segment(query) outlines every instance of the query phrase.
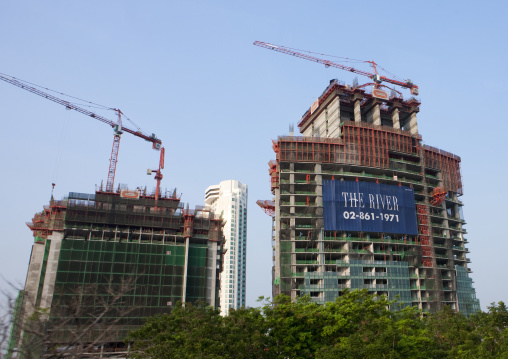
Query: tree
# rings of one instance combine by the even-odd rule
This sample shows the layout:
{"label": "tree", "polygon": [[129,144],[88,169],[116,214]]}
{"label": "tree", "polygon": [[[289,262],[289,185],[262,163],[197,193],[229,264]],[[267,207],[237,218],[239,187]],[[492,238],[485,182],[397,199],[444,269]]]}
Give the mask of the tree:
{"label": "tree", "polygon": [[294,302],[284,295],[277,296],[272,302],[268,301],[260,308],[254,308],[231,310],[229,316],[221,317],[218,311],[208,307],[179,304],[171,314],[149,318],[142,328],[131,333],[127,340],[132,343],[135,358],[165,358],[169,357],[190,358],[289,358],[293,359],[302,358],[429,358],[429,348],[433,345],[421,319],[421,313],[413,308],[407,308],[398,312],[393,312],[388,308],[395,303],[387,301],[385,297],[373,297],[365,291],[347,291],[334,302],[323,305],[314,304],[309,297],[303,297]]}
{"label": "tree", "polygon": [[222,358],[263,358],[266,341],[266,334],[263,329],[263,319],[259,309],[253,308],[236,310],[230,310],[228,317],[222,317],[217,309],[200,304],[194,305],[190,303],[178,303],[169,315],[165,314],[147,319],[145,325],[128,336],[127,341],[132,342],[132,355],[136,358],[207,358],[211,359]]}
{"label": "tree", "polygon": [[7,353],[9,340],[13,322],[14,322],[15,314],[16,300],[14,296],[10,293],[6,291],[3,291],[4,300],[0,304],[0,359],[5,358],[4,353]]}
{"label": "tree", "polygon": [[316,354],[316,358],[428,358],[427,346],[432,343],[428,338],[420,320],[420,312],[414,308],[406,308],[399,311],[391,311],[389,307],[395,305],[396,301],[389,301],[384,297],[372,296],[365,290],[360,291],[347,291],[334,302],[328,303],[324,306],[322,312],[326,322],[323,333],[323,344],[321,348]]}
{"label": "tree", "polygon": [[[226,358],[290,359],[311,358],[323,359],[340,358],[389,358],[393,359],[412,358],[508,358],[508,309],[503,302],[489,306],[488,312],[480,313],[467,317],[446,307],[436,313],[423,315],[420,311],[412,307],[395,310],[397,303],[382,296],[372,296],[365,290],[346,291],[334,301],[321,306],[313,302],[310,297],[303,297],[294,302],[284,295],[277,296],[273,301],[266,300],[260,308],[244,308],[230,311],[228,316],[222,317],[218,310],[201,303],[178,303],[170,313],[148,318],[143,326],[129,334],[124,344],[131,346],[130,355],[135,358],[184,358],[213,359]],[[79,357],[86,353],[93,356],[95,348],[109,340],[107,333],[115,330],[126,312],[117,312],[123,307],[125,292],[108,293],[108,301],[101,301],[102,288],[89,287],[89,297],[96,301],[93,307],[97,310],[91,314],[82,298],[79,305],[71,302],[60,311],[58,316],[43,309],[36,310],[24,326],[25,340],[17,352],[23,354],[25,358],[50,358]],[[56,333],[64,331],[68,336],[65,342],[58,340]]]}
{"label": "tree", "polygon": [[[127,317],[137,308],[128,304],[128,295],[133,289],[134,279],[121,281],[119,285],[86,285],[76,288],[75,295],[61,297],[53,300],[51,308],[34,308],[32,303],[24,302],[18,320],[11,314],[10,318],[17,327],[13,329],[11,335],[18,345],[8,349],[7,357],[28,359],[35,358],[58,358],[79,357],[85,354],[99,353],[104,350],[104,345],[112,341],[121,342],[127,334],[122,332]],[[57,288],[54,293],[59,293]]]}
{"label": "tree", "polygon": [[288,296],[280,295],[274,299],[273,303],[268,303],[263,307],[264,323],[264,330],[268,335],[267,357],[274,358],[310,358],[319,349],[322,344],[320,341],[323,328],[323,319],[321,311],[322,307],[317,304],[310,301],[310,297],[306,297],[298,298],[296,302],[292,302]]}
{"label": "tree", "polygon": [[462,314],[455,312],[449,306],[444,306],[441,311],[425,316],[424,321],[425,325],[434,342],[434,346],[433,357],[450,358],[463,357],[463,350],[465,342],[475,347],[478,343],[478,340],[473,333],[473,327],[470,320]]}
{"label": "tree", "polygon": [[468,324],[467,328],[462,328],[462,332],[467,330],[468,335],[465,339],[453,352],[456,356],[460,356],[466,358],[508,358],[508,310],[504,302],[500,301],[497,305],[494,303],[487,307],[489,312],[480,312],[471,316],[468,320]]}

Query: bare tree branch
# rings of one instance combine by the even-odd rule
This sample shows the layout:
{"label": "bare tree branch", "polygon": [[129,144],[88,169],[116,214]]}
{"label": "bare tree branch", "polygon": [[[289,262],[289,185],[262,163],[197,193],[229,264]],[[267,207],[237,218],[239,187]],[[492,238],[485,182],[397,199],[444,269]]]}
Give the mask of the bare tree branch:
{"label": "bare tree branch", "polygon": [[[54,298],[51,309],[45,308],[33,308],[33,313],[28,316],[17,332],[19,346],[11,349],[5,357],[14,359],[20,357],[24,359],[39,358],[47,358],[56,359],[85,357],[89,358],[98,357],[100,353],[109,342],[122,342],[124,338],[119,336],[119,332],[125,327],[125,319],[138,308],[129,301],[129,294],[134,290],[137,277],[133,276],[128,279],[123,279],[119,285],[114,285],[110,282],[106,286],[93,284],[79,287],[74,295]],[[0,345],[2,345],[2,352],[6,352],[10,334],[9,329],[14,320],[15,308],[15,299],[10,295],[5,295],[6,309],[5,314],[0,317]],[[24,307],[33,307],[33,303],[25,303]],[[57,287],[54,293],[58,293]],[[0,359],[4,358],[3,354]]]}

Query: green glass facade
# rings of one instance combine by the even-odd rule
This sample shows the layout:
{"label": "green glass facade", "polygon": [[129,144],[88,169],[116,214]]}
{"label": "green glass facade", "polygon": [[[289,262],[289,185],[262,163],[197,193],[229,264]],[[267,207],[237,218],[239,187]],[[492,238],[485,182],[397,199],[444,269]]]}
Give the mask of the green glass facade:
{"label": "green glass facade", "polygon": [[[43,212],[36,214],[29,226],[37,239],[34,244],[17,327],[11,336],[12,346],[19,345],[23,334],[23,323],[35,309],[40,307],[49,309],[48,333],[55,345],[63,345],[77,332],[83,331],[81,340],[85,343],[95,343],[99,346],[114,343],[122,343],[129,331],[140,326],[147,317],[170,312],[177,302],[201,302],[217,307],[220,287],[219,275],[222,270],[223,250],[222,220],[212,213],[201,210],[185,210],[179,199],[172,196],[160,198],[156,203],[153,197],[142,196],[138,199],[122,198],[119,193],[101,193],[91,194],[72,193],[62,201],[52,201]],[[84,331],[90,324],[92,329]]]}
{"label": "green glass facade", "polygon": [[[333,301],[347,288],[352,290],[357,289],[367,289],[372,293],[376,293],[379,295],[386,295],[389,300],[397,299],[396,309],[406,306],[411,306],[411,295],[408,262],[379,261],[363,260],[351,260],[350,262],[342,261],[337,261],[337,272],[307,272],[303,274],[304,282],[299,288],[301,295],[309,295],[313,301],[323,304],[329,301]],[[319,295],[323,292],[322,296]]]}
{"label": "green glass facade", "polygon": [[456,266],[457,276],[457,291],[458,303],[460,311],[467,315],[473,314],[479,312],[481,309],[475,291],[473,287],[473,281],[468,275],[466,269],[460,266]]}

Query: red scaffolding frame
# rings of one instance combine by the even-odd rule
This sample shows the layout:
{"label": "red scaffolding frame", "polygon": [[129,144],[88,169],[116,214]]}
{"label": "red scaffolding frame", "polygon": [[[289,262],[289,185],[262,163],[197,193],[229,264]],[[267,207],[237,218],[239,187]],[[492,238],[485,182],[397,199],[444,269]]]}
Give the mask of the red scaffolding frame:
{"label": "red scaffolding frame", "polygon": [[[372,167],[389,168],[389,150],[405,154],[418,155],[417,140],[422,138],[418,135],[414,136],[407,132],[385,126],[375,126],[367,123],[345,122],[342,127],[342,138],[338,139],[306,137],[279,137],[273,146],[278,161],[312,162],[353,164]],[[271,175],[277,171],[272,169],[274,163],[270,163],[271,169]]]}
{"label": "red scaffolding frame", "polygon": [[460,164],[461,160],[460,157],[445,151],[429,146],[424,146],[424,156],[426,167],[434,168],[440,171],[442,176],[443,185],[446,190],[455,192],[459,195],[463,195],[463,188],[460,170]]}

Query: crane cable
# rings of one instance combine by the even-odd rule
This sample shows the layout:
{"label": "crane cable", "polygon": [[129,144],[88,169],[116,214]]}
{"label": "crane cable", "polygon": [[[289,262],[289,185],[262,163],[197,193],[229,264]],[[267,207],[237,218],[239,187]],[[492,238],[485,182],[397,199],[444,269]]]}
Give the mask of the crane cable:
{"label": "crane cable", "polygon": [[[5,74],[0,72],[0,75],[34,86],[54,93],[71,98],[81,101],[86,103],[82,103],[68,102],[77,106],[82,106],[99,109],[105,110],[118,111],[112,107],[106,106],[89,101],[73,96],[54,90],[48,88],[16,77]],[[140,127],[124,114],[122,113],[123,117],[129,121],[136,129],[138,131],[144,134],[146,133]]]}
{"label": "crane cable", "polygon": [[65,142],[67,138],[67,132],[69,124],[69,118],[70,116],[67,110],[62,118],[62,125],[60,129],[60,134],[58,140],[58,144],[57,153],[54,166],[52,183],[57,183],[59,179],[59,175],[62,159],[62,155],[65,151],[62,150],[66,144]]}
{"label": "crane cable", "polygon": [[113,108],[95,103],[91,101],[89,101],[73,96],[54,90],[48,88],[31,82],[2,73],[0,73],[0,75],[7,77],[9,77],[17,81],[19,81],[39,88],[65,96],[90,104],[97,106],[98,107],[90,106],[92,105],[80,104],[83,106],[87,106],[97,108],[105,109],[109,110],[113,110]]}
{"label": "crane cable", "polygon": [[[366,63],[367,61],[338,56],[320,53],[310,51],[306,50],[298,49],[294,48],[284,47],[286,49],[302,52],[304,52],[316,55],[331,57],[346,60],[341,62],[360,63]],[[284,46],[279,46],[282,47]]]}
{"label": "crane cable", "polygon": [[[339,61],[337,62],[354,63],[368,63],[367,61],[338,56],[320,53],[299,49],[287,47],[284,47],[284,48],[295,51],[304,52],[311,54],[329,57],[340,59],[342,59],[345,61]],[[382,70],[394,78],[400,81],[404,81],[391,72],[384,68],[376,64],[378,68]]]}

